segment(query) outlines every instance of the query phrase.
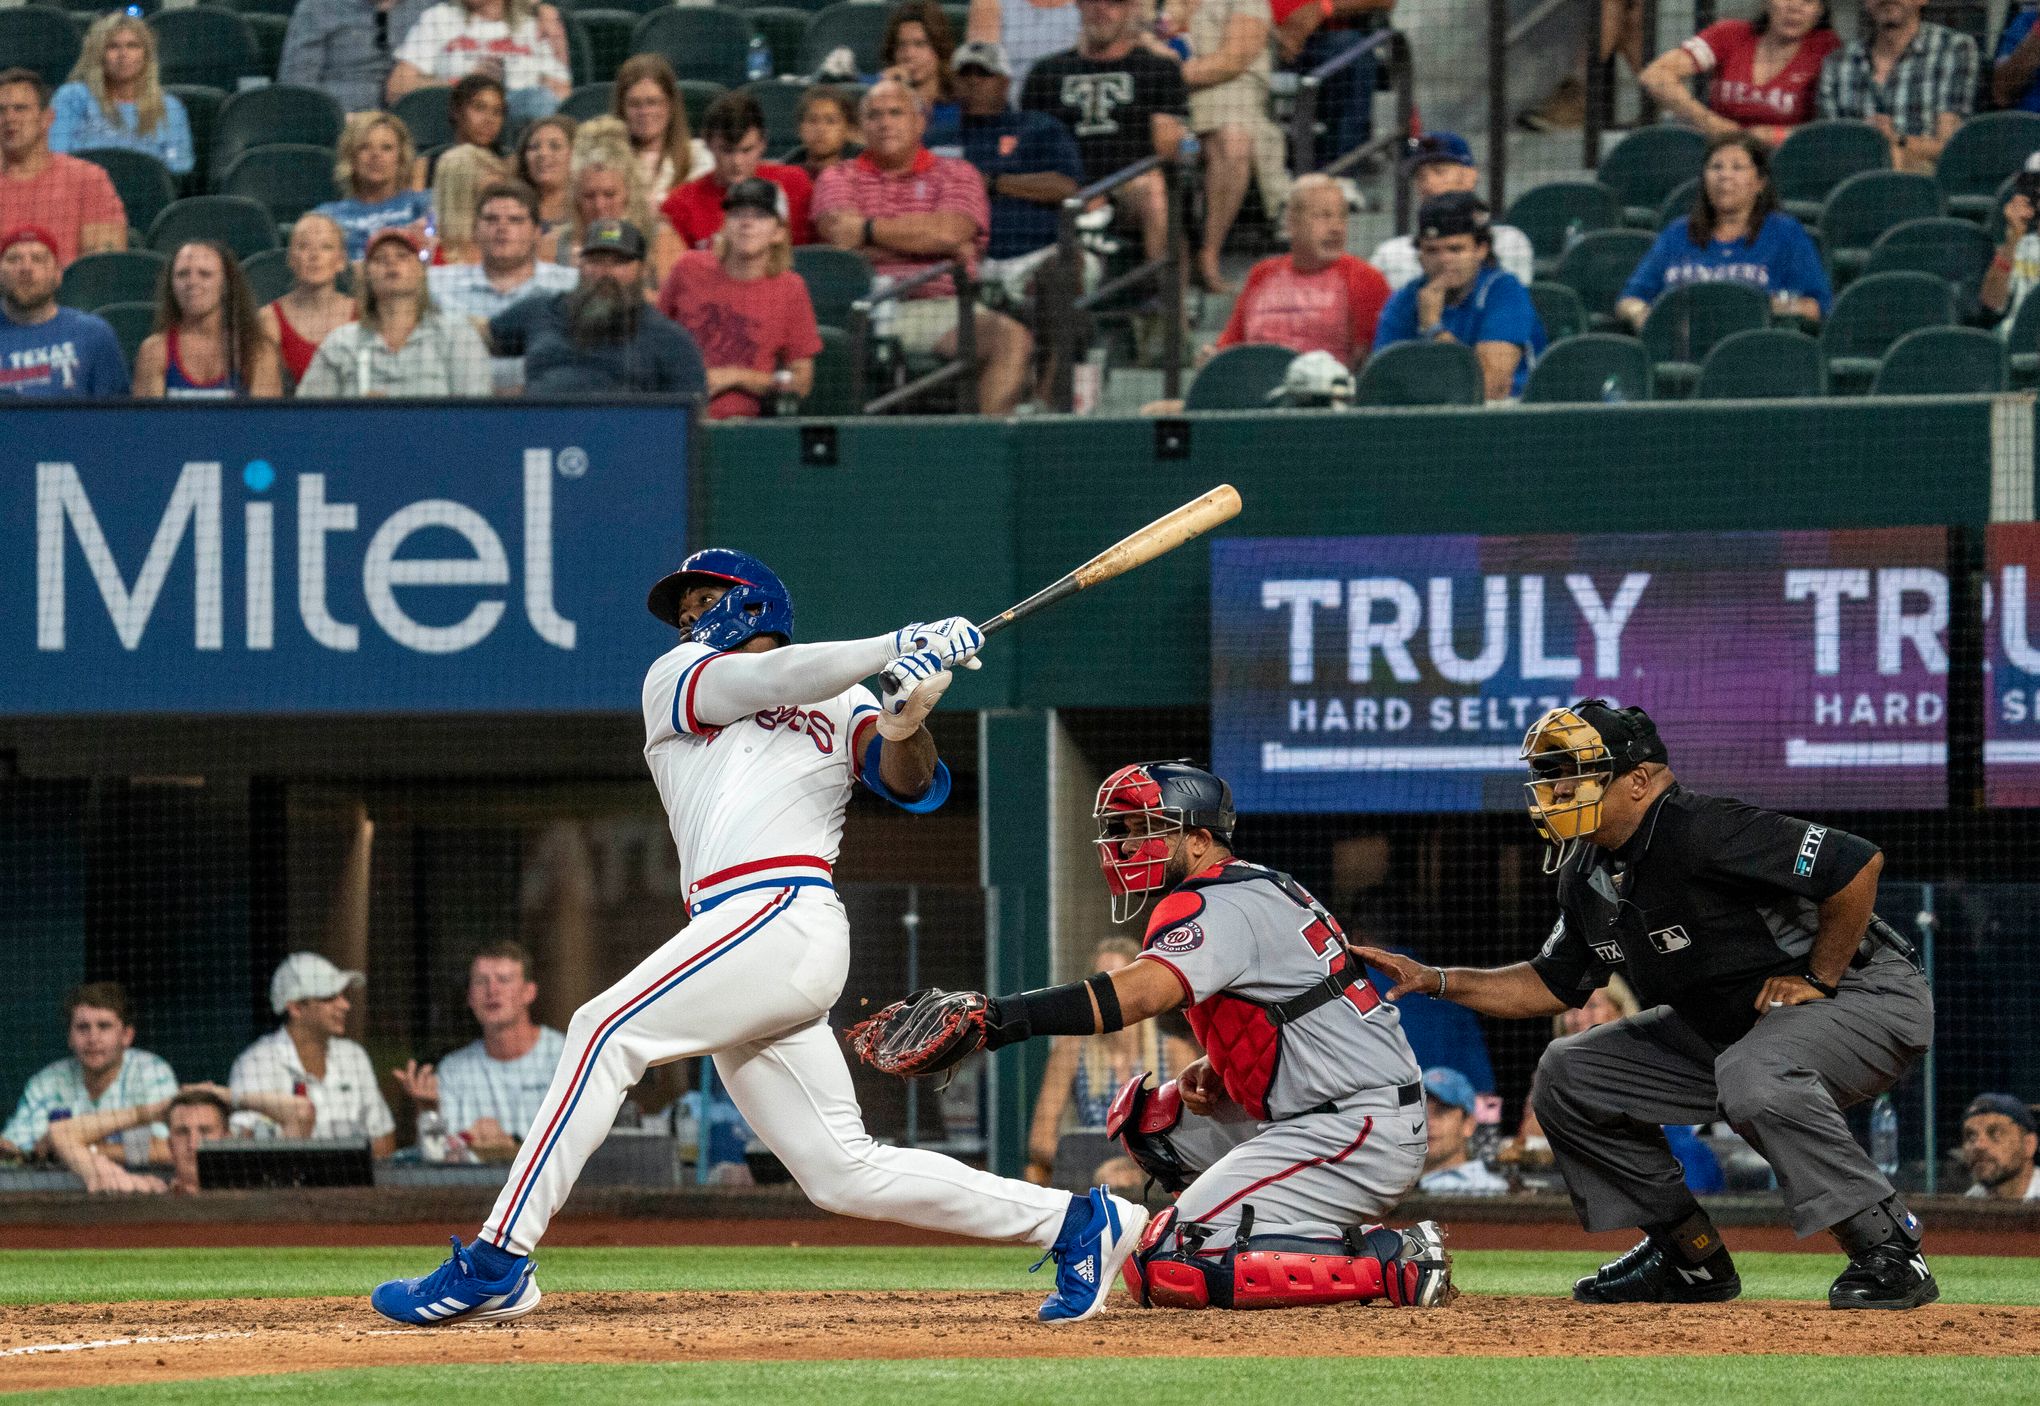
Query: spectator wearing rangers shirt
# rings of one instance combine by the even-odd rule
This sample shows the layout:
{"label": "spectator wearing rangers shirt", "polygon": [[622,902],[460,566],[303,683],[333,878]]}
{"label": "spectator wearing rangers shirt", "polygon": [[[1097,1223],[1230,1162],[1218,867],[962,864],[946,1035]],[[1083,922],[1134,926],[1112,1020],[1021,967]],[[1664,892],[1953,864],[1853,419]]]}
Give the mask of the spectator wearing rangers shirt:
{"label": "spectator wearing rangers shirt", "polygon": [[[1655,101],[1690,126],[1712,137],[1744,129],[1775,146],[1795,127],[1813,119],[1815,90],[1826,58],[1841,46],[1824,0],[1767,0],[1765,11],[1753,20],[1719,20],[1656,58],[1639,74],[1639,82]],[[1705,102],[1694,96],[1690,84],[1697,75],[1708,76]]]}
{"label": "spectator wearing rangers shirt", "polygon": [[0,394],[39,397],[116,397],[129,393],[129,376],[118,341],[110,325],[95,315],[60,306],[56,300],[61,281],[57,240],[49,231],[26,224],[0,236]]}
{"label": "spectator wearing rangers shirt", "polygon": [[54,120],[48,87],[34,70],[16,67],[0,70],[0,230],[32,224],[52,235],[60,271],[81,254],[126,248],[127,214],[106,170],[90,162],[50,150],[48,138]]}
{"label": "spectator wearing rangers shirt", "polygon": [[244,1049],[231,1066],[228,1085],[234,1094],[285,1093],[310,1098],[317,1115],[310,1135],[321,1140],[369,1136],[375,1157],[389,1157],[396,1145],[394,1119],[378,1087],[374,1068],[363,1046],[343,1036],[352,1004],[348,993],[365,982],[361,971],[344,971],[316,952],[297,952],[286,958],[272,975],[270,1007],[285,1023]]}
{"label": "spectator wearing rangers shirt", "polygon": [[411,91],[437,83],[450,83],[478,71],[499,78],[507,92],[509,125],[518,127],[551,114],[572,89],[567,40],[562,19],[551,5],[524,0],[448,0],[422,12],[398,47],[387,87],[392,103]]}
{"label": "spectator wearing rangers shirt", "polygon": [[1378,319],[1390,295],[1389,284],[1377,270],[1346,250],[1348,209],[1343,191],[1330,178],[1314,173],[1296,181],[1286,215],[1291,252],[1263,260],[1252,269],[1215,348],[1220,349],[1243,343],[1272,343],[1300,353],[1323,350],[1354,370],[1363,362],[1374,340]]}
{"label": "spectator wearing rangers shirt", "polygon": [[1864,120],[1879,128],[1891,146],[1893,167],[1930,175],[1946,142],[1973,110],[1977,87],[1979,57],[1972,37],[1921,18],[1927,0],[1867,0],[1865,33],[1830,55],[1823,65],[1817,91],[1816,113],[1818,117]]}

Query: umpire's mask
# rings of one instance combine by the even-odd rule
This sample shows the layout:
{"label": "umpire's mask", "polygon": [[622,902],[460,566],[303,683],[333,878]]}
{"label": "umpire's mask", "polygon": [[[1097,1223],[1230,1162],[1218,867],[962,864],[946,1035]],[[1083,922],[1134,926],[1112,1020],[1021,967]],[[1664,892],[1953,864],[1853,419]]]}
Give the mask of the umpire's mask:
{"label": "umpire's mask", "polygon": [[1525,785],[1527,809],[1534,828],[1554,848],[1547,857],[1546,872],[1553,872],[1570,857],[1579,843],[1600,827],[1607,790],[1615,779],[1644,764],[1668,762],[1668,755],[1652,721],[1640,707],[1617,709],[1603,699],[1590,699],[1547,711],[1527,731],[1520,754],[1533,775]]}

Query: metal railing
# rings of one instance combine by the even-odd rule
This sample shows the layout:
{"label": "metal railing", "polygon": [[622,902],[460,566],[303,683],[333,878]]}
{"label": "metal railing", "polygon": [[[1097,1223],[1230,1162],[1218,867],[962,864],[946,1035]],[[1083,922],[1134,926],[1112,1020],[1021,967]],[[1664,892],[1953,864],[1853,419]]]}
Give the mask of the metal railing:
{"label": "metal railing", "polygon": [[[1514,118],[1508,84],[1511,52],[1554,13],[1580,0],[1543,0],[1511,23],[1508,0],[1489,0],[1487,48],[1488,152],[1486,166],[1490,202],[1498,219],[1507,205],[1508,141]],[[1599,58],[1603,34],[1600,0],[1585,0],[1588,15],[1585,111],[1582,126],[1582,165],[1591,172],[1600,161],[1604,121],[1610,100],[1613,59],[1604,64]],[[1641,23],[1646,63],[1657,54],[1658,0],[1642,0]],[[1639,121],[1645,124],[1655,119],[1656,105],[1647,92],[1642,94]],[[1711,0],[1700,0],[1696,8],[1696,30],[1712,20]]]}
{"label": "metal railing", "polygon": [[[942,260],[851,305],[852,392],[863,414],[882,414],[958,380],[962,383],[956,394],[956,409],[961,413],[975,413],[976,338],[975,333],[976,284],[965,259]],[[873,349],[873,312],[882,304],[902,301],[907,293],[946,274],[952,276],[957,309],[955,358],[930,371],[867,400]]]}
{"label": "metal railing", "polygon": [[[1297,176],[1315,171],[1335,176],[1376,155],[1387,155],[1396,165],[1394,176],[1396,229],[1407,230],[1410,219],[1410,187],[1400,168],[1401,149],[1410,136],[1415,113],[1413,52],[1406,36],[1394,29],[1383,28],[1366,35],[1360,42],[1299,77],[1289,133],[1291,168]],[[1394,99],[1394,118],[1388,131],[1359,146],[1343,152],[1321,169],[1315,165],[1319,99],[1326,81],[1369,54],[1383,55]]]}

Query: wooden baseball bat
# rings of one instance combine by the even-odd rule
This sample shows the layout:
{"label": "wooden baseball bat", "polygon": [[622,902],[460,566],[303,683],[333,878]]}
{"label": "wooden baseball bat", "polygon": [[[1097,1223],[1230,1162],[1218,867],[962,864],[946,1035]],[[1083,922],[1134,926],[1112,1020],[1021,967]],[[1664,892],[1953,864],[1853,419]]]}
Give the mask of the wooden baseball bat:
{"label": "wooden baseball bat", "polygon": [[1229,483],[1217,487],[1130,534],[1057,581],[977,626],[986,637],[1089,587],[1114,578],[1179,547],[1239,514],[1242,505],[1239,493]]}

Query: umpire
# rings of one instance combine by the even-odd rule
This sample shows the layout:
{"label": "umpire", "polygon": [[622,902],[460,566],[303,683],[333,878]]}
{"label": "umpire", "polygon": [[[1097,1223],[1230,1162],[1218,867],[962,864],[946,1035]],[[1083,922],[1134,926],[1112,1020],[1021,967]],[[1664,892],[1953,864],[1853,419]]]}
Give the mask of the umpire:
{"label": "umpire", "polygon": [[1870,936],[1882,853],[1857,835],[1682,788],[1649,716],[1595,699],[1551,710],[1528,731],[1523,748],[1531,822],[1554,848],[1560,918],[1539,954],[1499,969],[1436,968],[1368,947],[1360,955],[1396,979],[1390,996],[1423,991],[1498,1017],[1533,1017],[1580,1005],[1619,970],[1647,1008],[1641,1014],[1552,1042],[1539,1064],[1531,1099],[1583,1226],[1591,1232],[1640,1226],[1646,1239],[1573,1289],[1585,1303],[1729,1301],[1741,1291],[1738,1275],[1713,1223],[1688,1190],[1661,1126],[1727,1119],[1772,1165],[1798,1235],[1829,1229],[1850,1259],[1829,1292],[1831,1308],[1911,1309],[1940,1296],[1920,1250],[1920,1225],[1854,1139],[1840,1111],[1892,1086],[1932,1041],[1933,1011],[1927,984],[1911,963]]}

